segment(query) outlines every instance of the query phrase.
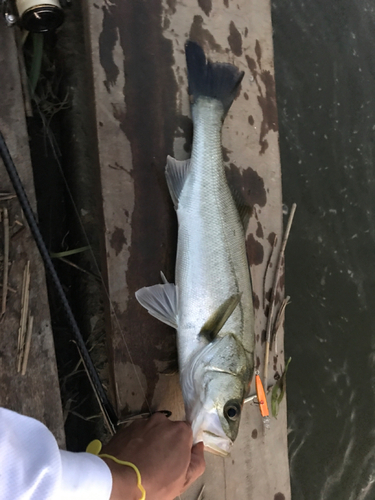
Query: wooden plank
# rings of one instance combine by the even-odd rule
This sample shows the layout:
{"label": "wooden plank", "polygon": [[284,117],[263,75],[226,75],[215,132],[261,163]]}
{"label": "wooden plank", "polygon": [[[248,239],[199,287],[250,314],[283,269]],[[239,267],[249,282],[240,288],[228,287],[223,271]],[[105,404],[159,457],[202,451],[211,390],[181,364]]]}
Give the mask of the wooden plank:
{"label": "wooden plank", "polygon": [[[126,414],[150,407],[172,409],[175,418],[182,418],[184,414],[177,375],[164,375],[175,355],[174,331],[149,316],[137,303],[133,294],[138,288],[160,282],[159,271],[163,270],[169,280],[173,281],[176,243],[176,219],[163,176],[167,153],[181,159],[189,157],[192,128],[187,90],[184,44],[188,38],[198,41],[213,60],[232,62],[245,72],[240,94],[230,111],[223,128],[223,151],[229,177],[242,191],[254,208],[247,237],[247,244],[253,282],[257,340],[256,361],[261,370],[264,353],[263,339],[266,326],[269,293],[277,258],[277,251],[273,256],[266,279],[264,278],[275,234],[282,238],[282,212],[281,179],[278,144],[270,7],[269,0],[210,1],[184,2],[173,0],[137,0],[107,2],[100,0],[85,5],[92,59],[105,227],[106,272],[108,277],[110,350],[113,366],[113,389],[118,410]],[[183,496],[188,500],[195,500],[202,484],[206,484],[204,498],[279,500],[290,499],[286,425],[286,406],[284,401],[277,420],[272,420],[271,430],[264,434],[258,409],[253,404],[245,407],[240,433],[230,457],[223,459],[207,454],[207,471],[202,479]],[[270,383],[282,371],[284,363],[282,332],[278,339],[279,353],[271,353]],[[279,305],[284,292],[282,279],[277,299]]]}
{"label": "wooden plank", "polygon": [[[17,200],[17,198],[0,204],[8,208],[11,231],[10,252],[9,285],[14,291],[9,290],[6,311],[0,325],[0,405],[40,420],[53,432],[60,446],[65,447],[65,439],[60,394],[46,287],[44,268],[39,254]],[[0,77],[1,81],[0,106],[0,129],[7,143],[35,213],[36,205],[23,99],[17,55],[17,50],[14,37],[16,31],[5,27],[4,23],[0,23]],[[28,260],[30,263],[30,287],[29,310],[34,319],[29,358],[25,376],[16,371],[17,338],[21,312],[21,298],[23,271]],[[4,166],[0,160],[1,192],[14,192]],[[1,246],[4,239],[1,235]]]}

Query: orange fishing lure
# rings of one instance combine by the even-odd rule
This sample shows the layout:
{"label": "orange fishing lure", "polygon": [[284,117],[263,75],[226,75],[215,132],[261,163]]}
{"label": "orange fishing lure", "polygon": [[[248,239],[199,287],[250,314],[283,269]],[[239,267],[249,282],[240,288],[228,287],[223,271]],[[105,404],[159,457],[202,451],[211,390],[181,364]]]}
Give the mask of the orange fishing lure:
{"label": "orange fishing lure", "polygon": [[260,412],[262,416],[263,422],[266,427],[269,427],[269,412],[266,395],[265,392],[259,373],[256,373],[255,378],[256,392],[259,406]]}

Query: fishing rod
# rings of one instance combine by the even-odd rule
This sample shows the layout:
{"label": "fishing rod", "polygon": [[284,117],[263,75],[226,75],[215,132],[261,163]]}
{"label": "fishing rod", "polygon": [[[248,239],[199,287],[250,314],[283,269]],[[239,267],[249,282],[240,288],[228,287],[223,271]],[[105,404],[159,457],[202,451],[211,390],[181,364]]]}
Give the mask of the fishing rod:
{"label": "fishing rod", "polygon": [[[43,33],[57,29],[62,23],[64,19],[64,9],[72,5],[72,0],[32,0],[0,0],[0,17],[3,16],[8,27],[19,26],[23,29],[35,33]],[[90,358],[60,282],[56,285],[55,278],[58,278],[48,252],[40,234],[34,215],[26,198],[34,224],[29,222],[30,228],[38,247],[45,265],[46,271],[50,273],[54,284],[72,328],[73,333],[77,340],[77,345],[83,362],[108,426],[113,434],[115,427],[120,424],[111,405],[106,397],[101,383]],[[59,168],[84,236],[88,244],[94,263],[102,281],[103,289],[107,297],[114,320],[121,334],[125,347],[134,370],[134,374],[144,398],[150,414],[153,413],[138,373],[134,366],[133,358],[123,332],[114,306],[111,299],[90,244],[68,185],[61,168],[60,161],[56,158]],[[24,199],[26,196],[14,166],[16,180],[22,188],[17,191],[23,191]],[[42,242],[45,249],[45,258],[40,248],[38,242]],[[2,137],[3,151],[7,150],[5,142]],[[8,150],[7,155],[9,162],[13,163]],[[50,260],[47,265],[46,258]]]}
{"label": "fishing rod", "polygon": [[50,276],[53,284],[61,302],[76,343],[82,361],[107,425],[112,434],[114,434],[117,426],[118,419],[114,409],[108,398],[91,358],[62,286],[37,223],[26,193],[2,133],[0,131],[0,154],[21,206],[45,266],[46,271]]}

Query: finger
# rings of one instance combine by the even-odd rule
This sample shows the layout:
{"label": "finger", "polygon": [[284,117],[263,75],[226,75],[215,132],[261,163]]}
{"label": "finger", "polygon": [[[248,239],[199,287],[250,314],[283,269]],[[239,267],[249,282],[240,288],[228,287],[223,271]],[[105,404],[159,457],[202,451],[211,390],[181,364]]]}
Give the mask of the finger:
{"label": "finger", "polygon": [[205,470],[204,447],[203,442],[200,442],[192,447],[191,456],[191,460],[187,471],[185,484],[184,487],[184,491],[197,479],[203,474]]}
{"label": "finger", "polygon": [[165,423],[168,419],[166,415],[164,413],[158,412],[154,412],[147,420],[149,426],[153,426]]}

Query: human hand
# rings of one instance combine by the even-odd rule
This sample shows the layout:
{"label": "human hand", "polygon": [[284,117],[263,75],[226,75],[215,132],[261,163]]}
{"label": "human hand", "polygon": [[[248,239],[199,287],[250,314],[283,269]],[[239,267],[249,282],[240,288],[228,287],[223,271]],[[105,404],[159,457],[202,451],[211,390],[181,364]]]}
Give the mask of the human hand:
{"label": "human hand", "polygon": [[[101,453],[111,455],[123,461],[128,461],[136,465],[141,474],[142,484],[146,491],[146,500],[172,500],[184,491],[204,472],[205,466],[203,451],[203,442],[192,446],[193,441],[191,427],[185,422],[179,422],[170,421],[162,413],[156,413],[148,419],[134,422],[129,426],[121,429],[102,450]],[[113,481],[113,485],[110,500],[139,500],[141,494],[137,486],[136,473],[129,467],[118,464],[109,459],[103,458],[111,470]]]}

